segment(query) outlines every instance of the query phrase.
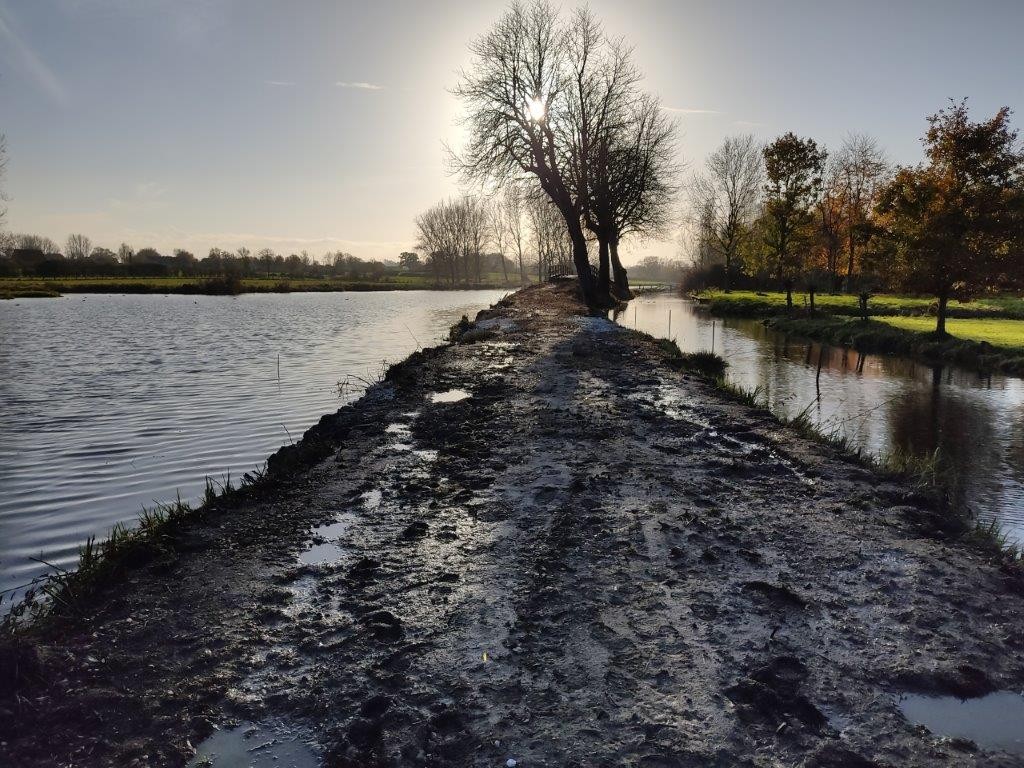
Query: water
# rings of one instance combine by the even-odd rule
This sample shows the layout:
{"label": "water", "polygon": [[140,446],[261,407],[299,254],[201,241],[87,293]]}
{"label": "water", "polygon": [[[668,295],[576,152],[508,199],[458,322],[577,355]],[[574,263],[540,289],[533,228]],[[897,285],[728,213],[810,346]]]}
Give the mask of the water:
{"label": "water", "polygon": [[103,536],[117,521],[134,521],[142,506],[200,495],[206,475],[219,480],[230,472],[232,479],[261,465],[270,453],[299,436],[321,417],[353,399],[381,373],[382,362],[402,359],[418,347],[438,343],[462,314],[472,315],[502,297],[502,291],[255,294],[236,297],[79,295],[63,298],[0,302],[0,591],[15,588],[47,570],[34,557],[65,568],[76,560],[78,546],[90,535]]}
{"label": "water", "polygon": [[196,755],[188,764],[188,768],[308,768],[316,768],[322,764],[315,751],[297,735],[285,729],[247,723],[228,730],[216,730],[198,746]]}
{"label": "water", "polygon": [[1024,696],[1015,692],[1003,691],[980,697],[966,700],[951,696],[931,696],[912,694],[901,696],[898,701],[899,708],[908,720],[922,724],[935,735],[971,740],[983,748],[1003,750],[1011,753],[1024,755]]}
{"label": "water", "polygon": [[937,448],[948,478],[955,472],[957,497],[983,520],[997,520],[1011,540],[1024,543],[1024,379],[984,375],[951,366],[935,368],[898,357],[859,354],[855,351],[821,345],[771,331],[756,320],[714,317],[697,311],[692,302],[671,294],[652,294],[634,300],[617,320],[662,338],[670,334],[684,352],[712,349],[728,361],[727,379],[750,390],[759,387],[774,412],[791,417],[804,412],[827,432],[837,431],[857,447],[877,456],[899,449],[920,456],[930,456]]}

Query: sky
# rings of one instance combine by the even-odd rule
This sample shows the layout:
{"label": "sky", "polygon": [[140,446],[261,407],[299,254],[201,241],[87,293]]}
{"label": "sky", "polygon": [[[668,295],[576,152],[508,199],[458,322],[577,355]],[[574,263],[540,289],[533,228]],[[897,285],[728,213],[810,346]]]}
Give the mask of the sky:
{"label": "sky", "polygon": [[[209,248],[270,247],[281,253],[345,250],[366,259],[392,259],[415,244],[414,216],[460,188],[446,170],[443,144],[459,145],[459,103],[449,92],[469,59],[467,44],[491,25],[507,4],[494,0],[359,0],[0,0],[0,133],[7,134],[7,229],[45,235],[60,243],[78,231],[114,250],[122,241],[167,252],[181,246],[202,257]],[[1024,1],[863,0],[790,2],[779,0],[591,0],[608,33],[631,41],[648,87],[679,120],[681,160],[692,173],[727,135],[751,132],[764,141],[790,130],[836,149],[851,130],[875,135],[895,163],[919,162],[926,117],[954,98],[968,97],[974,116],[990,115],[1003,105],[1024,110],[1024,58],[1019,47],[1024,21]],[[625,261],[679,255],[676,237],[624,244]]]}

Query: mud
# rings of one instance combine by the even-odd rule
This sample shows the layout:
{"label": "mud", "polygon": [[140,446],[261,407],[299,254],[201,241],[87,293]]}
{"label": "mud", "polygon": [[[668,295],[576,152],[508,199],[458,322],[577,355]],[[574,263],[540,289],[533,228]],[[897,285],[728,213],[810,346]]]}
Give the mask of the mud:
{"label": "mud", "polygon": [[217,749],[247,749],[247,733],[280,764],[347,766],[1008,766],[1021,764],[1021,756],[934,734],[901,713],[900,695],[1019,690],[1024,682],[1024,599],[1019,578],[969,547],[939,535],[926,499],[778,426],[769,416],[723,399],[701,378],[673,371],[654,342],[581,311],[567,285],[526,290],[480,318],[457,345],[416,354],[356,404],[326,418],[298,445],[277,454],[267,487],[225,501],[174,535],[166,554],[139,565],[89,602],[83,616],[60,619],[27,633],[0,699],[0,766],[203,765]]}

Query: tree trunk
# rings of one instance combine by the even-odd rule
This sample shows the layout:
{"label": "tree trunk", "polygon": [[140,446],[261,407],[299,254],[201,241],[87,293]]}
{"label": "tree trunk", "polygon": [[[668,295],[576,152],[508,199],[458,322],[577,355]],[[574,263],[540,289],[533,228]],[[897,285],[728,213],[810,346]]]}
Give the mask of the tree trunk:
{"label": "tree trunk", "polygon": [[848,258],[847,281],[847,291],[852,294],[853,290],[853,274],[855,254],[855,237],[851,226],[851,229],[848,238],[848,248],[849,254]]}
{"label": "tree trunk", "polygon": [[947,335],[946,328],[946,320],[948,297],[948,295],[944,292],[938,296],[938,304],[936,334],[940,336],[944,336]]}
{"label": "tree trunk", "polygon": [[500,257],[503,270],[504,282],[506,286],[508,283],[508,275],[506,261],[504,254],[500,252],[499,257]]}
{"label": "tree trunk", "polygon": [[815,309],[815,286],[812,284],[808,286],[809,304],[810,310],[813,312]]}
{"label": "tree trunk", "polygon": [[731,293],[731,282],[732,258],[729,250],[726,250],[725,255],[724,285],[723,289],[725,293]]}
{"label": "tree trunk", "polygon": [[610,250],[610,258],[613,275],[613,281],[615,288],[615,296],[621,300],[630,300],[634,295],[629,286],[627,272],[620,260],[618,254],[618,241],[614,239],[609,242]]}
{"label": "tree trunk", "polygon": [[786,280],[784,284],[786,290],[786,294],[787,310],[791,312],[793,307],[792,293],[792,289],[793,285],[792,280]]}
{"label": "tree trunk", "polygon": [[559,210],[563,215],[572,244],[572,257],[583,297],[588,306],[595,308],[615,306],[606,289],[603,293],[599,290],[590,266],[586,240],[578,213],[570,206],[559,206]]}
{"label": "tree trunk", "polygon": [[607,294],[610,295],[610,268],[609,245],[607,239],[603,237],[599,237],[599,266],[597,287],[598,295],[603,296]]}

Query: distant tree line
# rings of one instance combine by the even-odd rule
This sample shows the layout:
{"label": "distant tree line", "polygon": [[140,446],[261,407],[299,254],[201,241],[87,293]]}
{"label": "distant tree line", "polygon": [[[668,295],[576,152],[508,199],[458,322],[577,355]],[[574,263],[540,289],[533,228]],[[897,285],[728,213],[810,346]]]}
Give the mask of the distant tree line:
{"label": "distant tree line", "polygon": [[817,290],[858,292],[865,306],[870,292],[883,290],[930,294],[936,297],[937,333],[945,333],[946,306],[950,298],[967,299],[977,294],[1024,289],[1024,157],[1006,107],[987,120],[972,123],[965,100],[929,116],[924,142],[926,160],[917,166],[893,168],[874,138],[853,133],[832,156],[812,139],[788,133],[761,147],[752,136],[728,137],[689,183],[690,211],[688,245],[693,264],[686,277],[688,287],[785,289],[790,307],[794,288],[805,288],[812,309]]}
{"label": "distant tree line", "polygon": [[116,251],[103,247],[94,247],[87,235],[71,234],[62,247],[49,238],[36,235],[0,232],[0,275],[54,278],[87,277],[226,277],[341,278],[356,281],[372,281],[399,274],[422,273],[425,269],[416,253],[402,253],[397,261],[365,260],[343,251],[329,252],[317,260],[306,251],[285,256],[267,248],[253,252],[245,246],[231,252],[214,246],[201,259],[185,249],[176,249],[170,254],[163,254],[151,247],[135,248],[123,242]]}

